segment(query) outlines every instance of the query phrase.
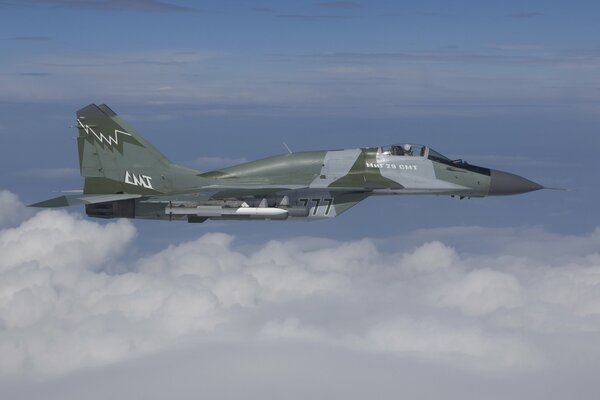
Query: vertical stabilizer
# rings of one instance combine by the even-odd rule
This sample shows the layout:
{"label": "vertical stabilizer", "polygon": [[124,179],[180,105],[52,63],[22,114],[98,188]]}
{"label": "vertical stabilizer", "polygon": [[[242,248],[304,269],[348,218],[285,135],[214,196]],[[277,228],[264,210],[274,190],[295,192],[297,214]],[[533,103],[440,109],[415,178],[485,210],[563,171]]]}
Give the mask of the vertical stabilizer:
{"label": "vertical stabilizer", "polygon": [[[173,191],[175,182],[189,181],[196,172],[173,164],[159,151],[128,125],[108,106],[91,104],[77,111],[77,125],[79,132],[78,145],[81,175],[85,178],[84,193],[88,194],[121,193],[131,193],[149,195]],[[183,174],[188,179],[181,179]]]}

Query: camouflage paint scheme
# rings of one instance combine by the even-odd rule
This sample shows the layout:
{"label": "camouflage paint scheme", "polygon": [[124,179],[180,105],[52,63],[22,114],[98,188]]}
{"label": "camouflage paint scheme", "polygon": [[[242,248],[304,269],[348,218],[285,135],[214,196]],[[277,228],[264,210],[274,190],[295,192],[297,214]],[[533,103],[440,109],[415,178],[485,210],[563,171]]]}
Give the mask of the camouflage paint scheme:
{"label": "camouflage paint scheme", "polygon": [[275,156],[209,172],[202,172],[172,163],[107,106],[90,104],[77,112],[78,144],[81,175],[85,178],[83,194],[63,196],[31,205],[35,207],[60,207],[84,204],[90,217],[110,218],[121,217],[202,222],[208,219],[291,219],[314,220],[336,217],[369,196],[382,195],[420,194],[457,196],[461,198],[514,194],[541,189],[542,186],[516,175],[471,165],[461,160],[451,160],[425,146],[412,144],[408,153],[399,145],[342,150],[300,152]]}

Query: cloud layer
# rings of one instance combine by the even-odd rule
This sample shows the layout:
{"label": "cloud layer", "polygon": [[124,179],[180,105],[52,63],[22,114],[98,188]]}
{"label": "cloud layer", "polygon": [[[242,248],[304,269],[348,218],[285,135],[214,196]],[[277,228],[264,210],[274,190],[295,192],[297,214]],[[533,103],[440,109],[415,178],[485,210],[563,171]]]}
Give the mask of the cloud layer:
{"label": "cloud layer", "polygon": [[[600,231],[568,240],[568,249],[579,249],[554,262],[548,261],[535,245],[529,254],[510,254],[501,249],[483,254],[457,250],[433,238],[440,233],[431,232],[431,239],[399,252],[381,250],[373,239],[345,242],[314,238],[273,241],[241,250],[231,235],[212,233],[159,251],[133,262],[121,256],[134,244],[137,229],[126,219],[102,225],[62,211],[42,211],[17,226],[0,231],[0,373],[3,379],[41,378],[64,374],[94,366],[108,365],[188,343],[305,344],[319,344],[351,352],[379,354],[482,373],[535,372],[579,366],[597,366],[600,361]],[[2,192],[2,211],[23,207],[12,193]],[[545,246],[561,248],[566,240],[555,234]],[[525,240],[518,230],[514,231],[515,242]],[[508,250],[514,243],[498,245]],[[506,232],[498,231],[499,238],[506,237]]]}
{"label": "cloud layer", "polygon": [[[388,51],[323,51],[295,53],[287,51],[250,55],[190,46],[173,49],[158,48],[134,50],[89,50],[76,53],[59,51],[15,55],[4,64],[3,73],[12,75],[14,79],[0,82],[0,99],[8,101],[53,101],[86,102],[81,93],[92,93],[108,102],[124,104],[159,104],[175,106],[194,106],[207,113],[260,114],[274,115],[308,113],[312,115],[356,115],[357,108],[367,115],[468,115],[511,110],[518,113],[547,108],[551,110],[565,105],[585,113],[598,111],[589,105],[598,99],[596,87],[588,83],[595,80],[600,58],[597,50],[592,48],[565,50],[553,49],[525,42],[491,43],[476,49],[437,49],[423,50],[395,49]],[[281,14],[279,19],[311,21],[348,18],[348,16]],[[232,62],[248,65],[245,69],[233,75],[229,73]],[[66,78],[73,85],[63,85]]]}

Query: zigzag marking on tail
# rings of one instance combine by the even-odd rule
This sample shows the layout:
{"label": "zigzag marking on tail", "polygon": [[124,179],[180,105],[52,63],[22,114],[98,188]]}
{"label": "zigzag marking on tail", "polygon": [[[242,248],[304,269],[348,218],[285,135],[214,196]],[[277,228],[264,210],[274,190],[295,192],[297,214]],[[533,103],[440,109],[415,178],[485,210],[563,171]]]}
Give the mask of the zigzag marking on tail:
{"label": "zigzag marking on tail", "polygon": [[113,145],[118,145],[118,133],[128,136],[133,136],[126,132],[120,130],[114,129],[114,137],[110,136],[105,136],[102,132],[96,133],[91,127],[87,125],[82,123],[80,119],[77,119],[77,121],[83,130],[89,135],[90,131],[97,139],[101,144],[105,142],[107,143],[109,147]]}

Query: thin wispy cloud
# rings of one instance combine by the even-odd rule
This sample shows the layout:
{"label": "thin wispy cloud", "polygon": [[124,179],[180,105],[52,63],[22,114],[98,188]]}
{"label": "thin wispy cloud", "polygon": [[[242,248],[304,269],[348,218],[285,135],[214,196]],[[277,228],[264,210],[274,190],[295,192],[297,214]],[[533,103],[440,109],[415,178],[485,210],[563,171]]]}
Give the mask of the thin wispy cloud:
{"label": "thin wispy cloud", "polygon": [[419,11],[415,12],[415,15],[425,17],[437,17],[443,15],[441,12],[435,11]]}
{"label": "thin wispy cloud", "polygon": [[30,41],[34,42],[41,41],[48,41],[52,40],[52,38],[48,36],[16,36],[12,37],[8,37],[3,39],[4,40],[17,41],[21,41],[25,42]]}
{"label": "thin wispy cloud", "polygon": [[512,51],[538,51],[544,49],[544,47],[540,45],[527,43],[495,43],[488,45],[489,48],[501,50]]}
{"label": "thin wispy cloud", "polygon": [[23,2],[7,1],[0,1],[0,8],[14,8],[23,7]]}
{"label": "thin wispy cloud", "polygon": [[543,64],[556,66],[574,64],[580,65],[589,64],[597,65],[600,61],[600,53],[595,49],[580,49],[572,51],[549,51],[541,47],[536,47],[532,45],[508,45],[488,46],[508,51],[503,53],[488,51],[460,51],[454,48],[429,51],[371,52],[337,52],[316,54],[305,56],[323,60],[327,60],[339,62],[363,64],[389,62],[431,62],[450,63],[471,64],[476,63],[494,65],[507,64],[539,65]]}
{"label": "thin wispy cloud", "polygon": [[32,65],[37,65],[47,67],[72,68],[90,68],[117,67],[131,65],[167,67],[176,67],[185,66],[208,59],[210,55],[193,51],[165,51],[163,50],[151,52],[136,52],[101,55],[93,54],[85,54],[60,56],[50,55],[44,57],[40,57],[36,60],[32,61]]}
{"label": "thin wispy cloud", "polygon": [[17,74],[23,76],[46,76],[50,75],[49,73],[45,72],[21,72]]}
{"label": "thin wispy cloud", "polygon": [[77,68],[84,67],[106,67],[128,65],[146,65],[169,66],[178,66],[190,64],[190,61],[170,60],[162,60],[140,59],[128,59],[130,60],[114,61],[100,61],[92,63],[84,63],[86,62],[78,63],[61,62],[49,63],[40,63],[40,65],[51,67],[73,67]]}
{"label": "thin wispy cloud", "polygon": [[333,9],[352,9],[359,8],[361,7],[359,3],[351,1],[326,1],[324,2],[318,2],[314,4],[318,6],[319,7]]}
{"label": "thin wispy cloud", "polygon": [[112,11],[130,11],[153,12],[163,13],[176,12],[192,12],[197,10],[193,8],[159,0],[26,0],[25,3],[32,5],[44,5],[52,7],[90,9]]}
{"label": "thin wispy cloud", "polygon": [[511,18],[518,19],[527,19],[544,16],[543,15],[545,14],[538,12],[516,12],[514,13],[509,14],[510,19]]}
{"label": "thin wispy cloud", "polygon": [[79,170],[75,168],[32,168],[24,170],[15,172],[14,175],[18,177],[32,179],[58,179],[71,178],[79,176]]}
{"label": "thin wispy cloud", "polygon": [[437,11],[415,11],[413,12],[383,12],[378,14],[378,16],[385,17],[438,17],[446,15]]}
{"label": "thin wispy cloud", "polygon": [[192,165],[203,170],[211,170],[219,168],[227,167],[244,163],[249,161],[248,159],[243,157],[239,158],[222,157],[212,156],[202,156],[195,159],[192,163]]}
{"label": "thin wispy cloud", "polygon": [[[166,105],[193,104],[201,114],[223,115],[236,113],[273,115],[287,113],[349,114],[358,108],[379,114],[413,114],[420,108],[430,113],[464,113],[467,109],[490,110],[522,110],[533,107],[557,107],[556,96],[549,96],[549,92],[555,92],[563,98],[567,92],[563,88],[575,86],[575,81],[583,80],[585,75],[573,75],[570,80],[559,79],[571,70],[586,69],[593,75],[600,64],[600,53],[595,49],[580,49],[576,51],[552,51],[546,48],[526,50],[519,43],[497,49],[487,44],[480,50],[465,51],[461,48],[437,49],[427,51],[351,52],[327,52],[308,54],[277,53],[268,55],[268,65],[260,68],[244,68],[233,76],[227,68],[220,68],[230,62],[230,56],[187,49],[91,54],[37,54],[5,66],[6,74],[15,75],[17,79],[2,81],[2,96],[8,99],[81,99],[82,92],[73,89],[79,85],[109,101],[162,104]],[[568,103],[573,107],[596,96],[597,90],[580,83]],[[541,76],[556,76],[557,87],[542,86]],[[498,81],[498,69],[502,70],[502,83]],[[243,63],[248,59],[239,55],[238,62]],[[61,84],[67,78],[72,85]]]}
{"label": "thin wispy cloud", "polygon": [[296,14],[278,14],[277,16],[278,18],[289,19],[299,20],[306,21],[313,21],[334,20],[345,20],[353,18],[352,16],[344,15],[318,15]]}
{"label": "thin wispy cloud", "polygon": [[252,6],[251,11],[262,13],[274,13],[275,11],[274,9],[265,7],[253,7]]}

